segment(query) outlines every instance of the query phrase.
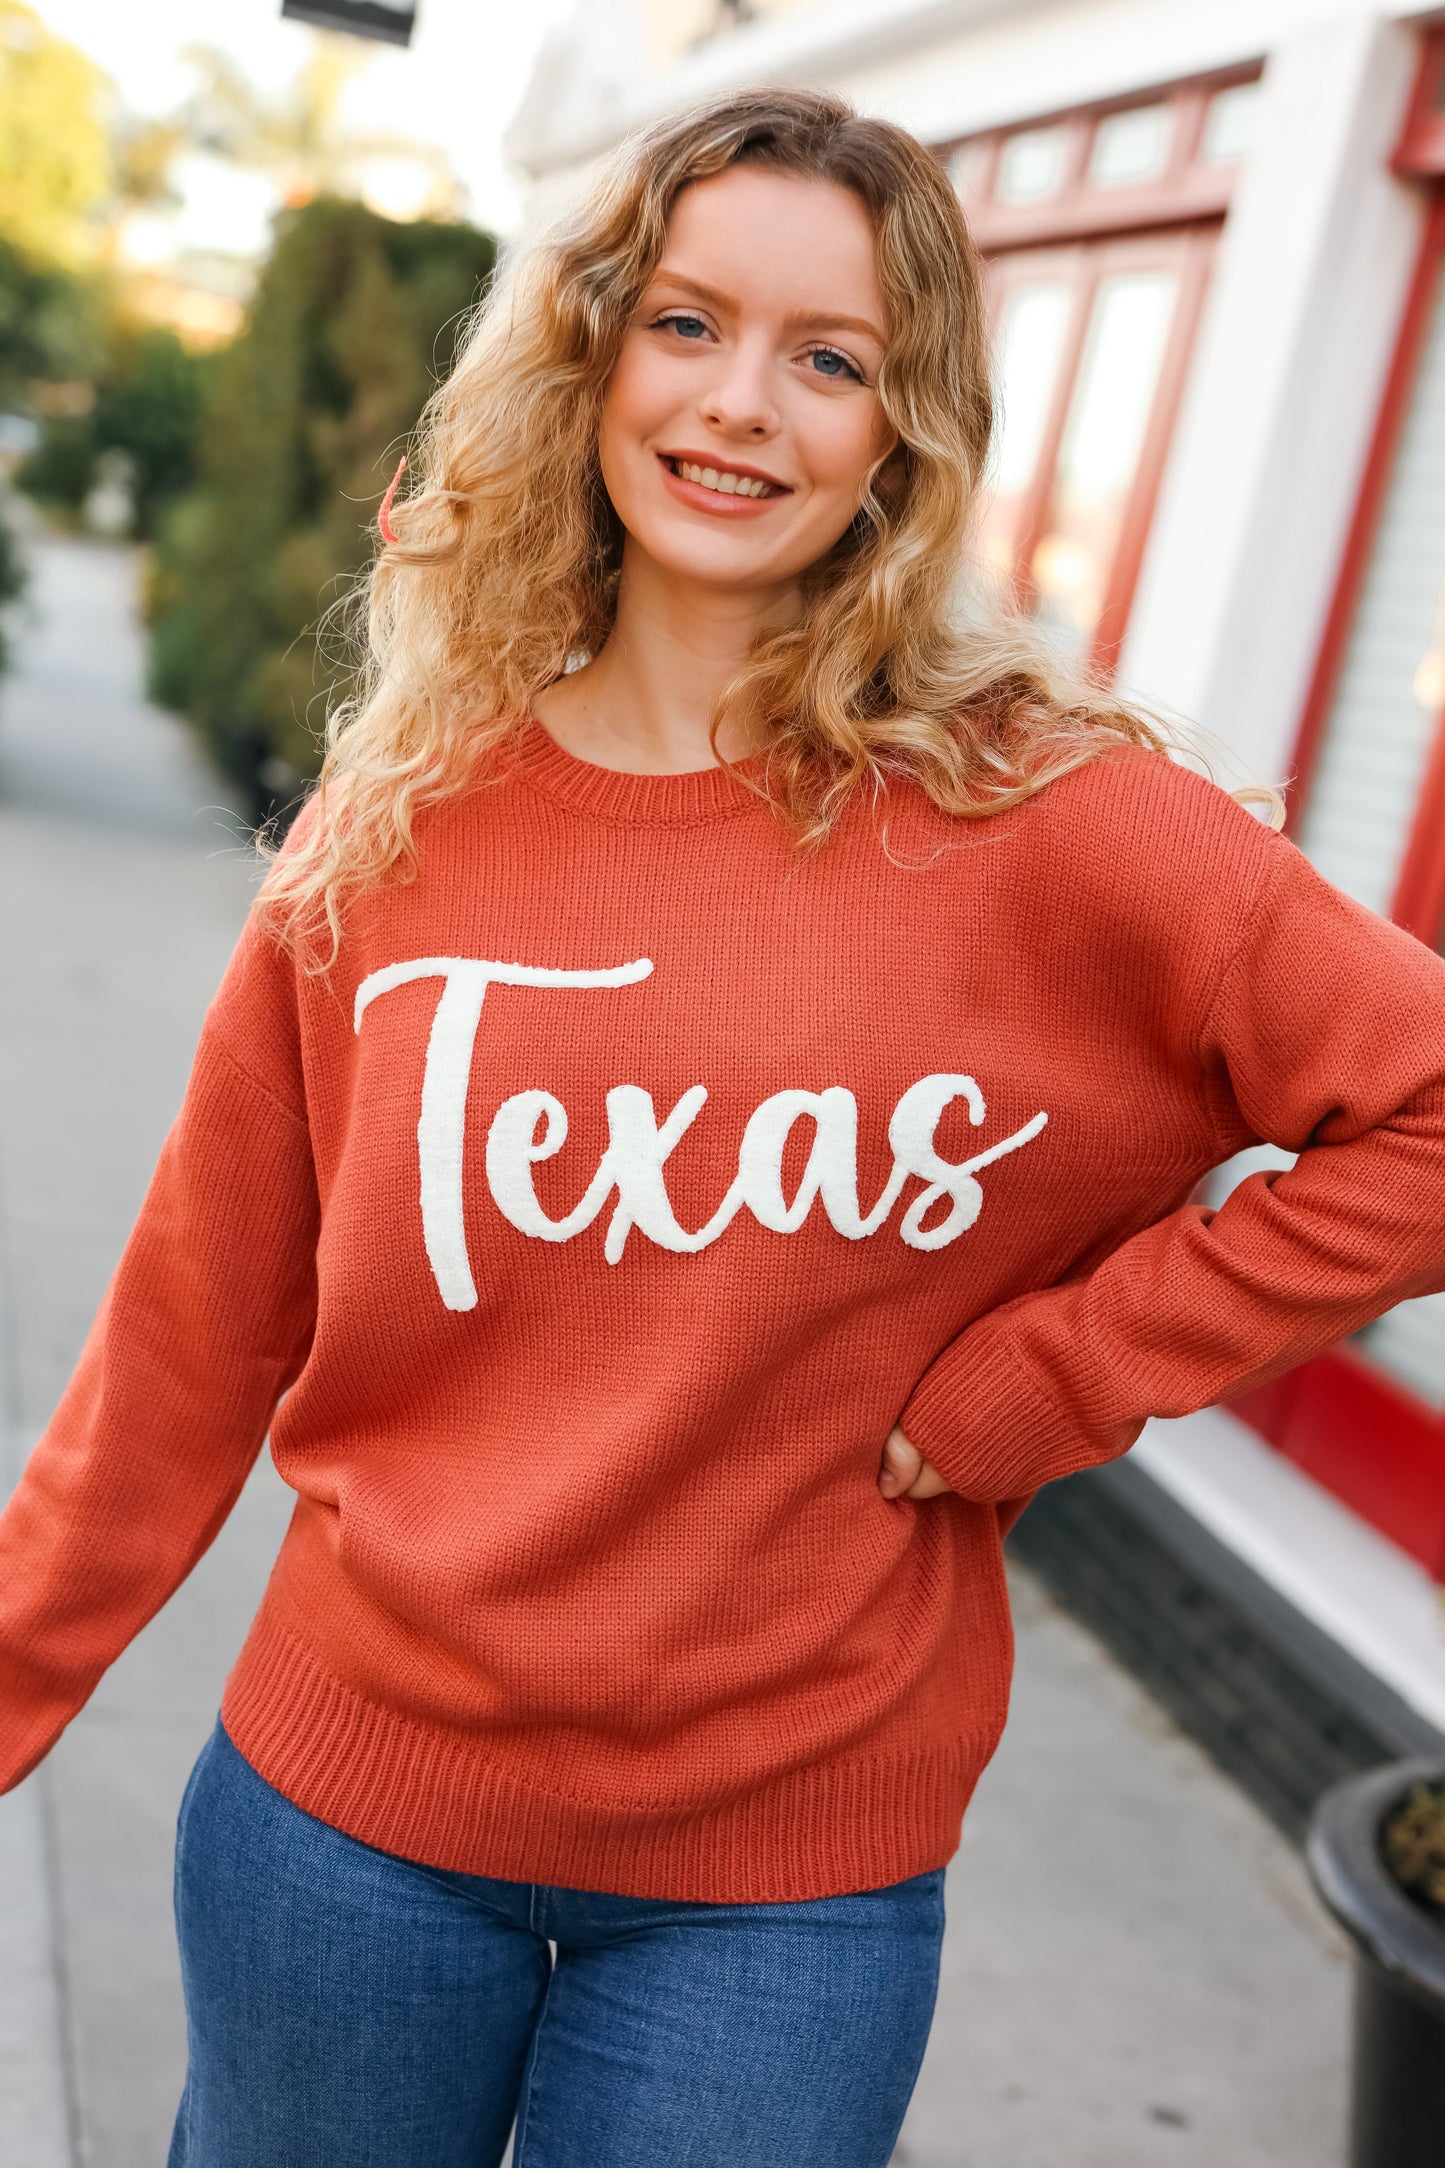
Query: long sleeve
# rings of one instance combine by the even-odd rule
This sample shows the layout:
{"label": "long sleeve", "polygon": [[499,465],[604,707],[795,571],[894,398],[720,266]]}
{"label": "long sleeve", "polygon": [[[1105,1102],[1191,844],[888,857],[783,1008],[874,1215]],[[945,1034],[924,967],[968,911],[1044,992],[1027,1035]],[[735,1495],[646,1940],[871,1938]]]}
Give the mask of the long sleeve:
{"label": "long sleeve", "polygon": [[15,1784],[40,1760],[117,1655],[175,1589],[217,1534],[259,1452],[274,1408],[306,1358],[315,1312],[316,1185],[302,1099],[292,974],[265,940],[248,927],[206,1018],[182,1109],[166,1140],[142,1208],[66,1391],[0,1520],[0,1789]]}
{"label": "long sleeve", "polygon": [[[910,1439],[964,1497],[999,1501],[1127,1450],[1150,1416],[1176,1416],[1216,1402],[1297,1364],[1403,1299],[1445,1287],[1445,961],[1332,888],[1285,839],[1261,835],[1264,874],[1196,1045],[1199,1089],[1225,1110],[1219,1136],[1234,1150],[1242,1131],[1302,1154],[1291,1172],[1251,1177],[1216,1211],[1188,1205],[1135,1235],[1085,1275],[1017,1297],[979,1318],[941,1352],[912,1393],[899,1420]],[[1188,870],[1180,882],[1180,914],[1187,919]]]}

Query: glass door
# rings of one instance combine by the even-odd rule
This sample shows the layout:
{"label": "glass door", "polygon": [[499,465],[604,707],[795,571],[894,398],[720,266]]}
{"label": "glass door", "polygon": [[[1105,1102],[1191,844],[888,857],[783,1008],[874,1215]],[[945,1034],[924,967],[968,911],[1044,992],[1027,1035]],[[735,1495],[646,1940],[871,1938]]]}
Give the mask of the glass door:
{"label": "glass door", "polygon": [[[1296,840],[1328,878],[1376,911],[1392,915],[1438,947],[1445,920],[1445,601],[1445,261],[1437,245],[1431,249],[1418,299],[1407,390],[1383,469],[1327,708],[1319,719],[1308,786],[1295,826]],[[1445,1296],[1432,1296],[1400,1306],[1355,1338],[1356,1351],[1436,1413],[1445,1414]]]}
{"label": "glass door", "polygon": [[[1439,949],[1445,945],[1445,208],[1437,206],[1431,218],[1301,731],[1288,823],[1295,839],[1330,881]],[[1445,1295],[1431,1295],[1399,1305],[1337,1349],[1240,1401],[1238,1411],[1271,1441],[1437,1574],[1445,1576]]]}

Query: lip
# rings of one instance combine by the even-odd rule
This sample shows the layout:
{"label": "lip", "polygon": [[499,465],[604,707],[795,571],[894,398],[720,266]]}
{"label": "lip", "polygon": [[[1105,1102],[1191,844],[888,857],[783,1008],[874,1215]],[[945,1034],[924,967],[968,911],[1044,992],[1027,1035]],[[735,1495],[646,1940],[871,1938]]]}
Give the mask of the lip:
{"label": "lip", "polygon": [[729,457],[725,460],[715,451],[705,452],[687,448],[660,451],[658,457],[664,460],[671,460],[735,473],[750,479],[756,479],[766,482],[781,493],[789,493],[789,486],[769,472]]}
{"label": "lip", "polygon": [[[720,467],[718,455],[684,450],[656,454],[664,485],[680,502],[714,517],[733,519],[761,516],[792,494],[791,488],[766,471],[729,458],[725,467]],[[685,480],[667,465],[669,460],[715,468],[771,483],[777,494],[761,498],[725,494]]]}

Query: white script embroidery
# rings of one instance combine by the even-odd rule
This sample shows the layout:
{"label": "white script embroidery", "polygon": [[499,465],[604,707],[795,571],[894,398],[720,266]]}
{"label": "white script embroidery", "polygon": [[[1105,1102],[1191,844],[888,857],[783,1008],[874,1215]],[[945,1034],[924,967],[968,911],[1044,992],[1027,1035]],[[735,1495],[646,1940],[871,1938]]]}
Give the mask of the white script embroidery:
{"label": "white script embroidery", "polygon": [[[659,1124],[651,1094],[637,1085],[615,1085],[606,1094],[608,1145],[579,1203],[559,1220],[545,1213],[536,1194],[531,1167],[560,1153],[568,1132],[567,1110],[553,1094],[536,1088],[509,1096],[492,1119],[486,1146],[487,1184],[499,1212],[522,1233],[551,1242],[570,1241],[594,1222],[611,1196],[616,1198],[603,1245],[608,1263],[619,1263],[632,1227],[663,1249],[691,1254],[714,1242],[745,1205],[761,1225],[781,1234],[799,1230],[819,1196],[832,1227],[850,1240],[868,1238],[882,1227],[911,1175],[926,1184],[901,1218],[899,1238],[915,1250],[939,1250],[975,1224],[984,1200],[977,1173],[1034,1138],[1049,1120],[1042,1110],[1015,1132],[962,1163],[944,1160],[933,1147],[938,1124],[947,1106],[962,1098],[974,1127],[987,1118],[983,1095],[971,1075],[935,1074],[921,1079],[899,1098],[887,1130],[894,1163],[880,1198],[865,1215],[857,1198],[858,1104],[847,1088],[779,1091],[758,1106],[743,1130],[736,1178],[707,1224],[691,1234],[676,1221],[665,1184],[664,1164],[708,1099],[706,1086],[692,1085]],[[477,1303],[464,1229],[463,1168],[466,1102],[476,1035],[488,984],[528,987],[613,988],[639,983],[653,972],[648,958],[601,970],[561,970],[476,959],[433,957],[394,964],[367,975],[356,992],[354,1030],[374,998],[418,978],[444,980],[428,1040],[417,1129],[423,1241],[445,1307],[466,1311]],[[789,1135],[803,1118],[814,1124],[812,1147],[792,1201],[783,1193],[782,1168]],[[952,1207],[936,1226],[924,1228],[924,1220],[946,1197]]]}

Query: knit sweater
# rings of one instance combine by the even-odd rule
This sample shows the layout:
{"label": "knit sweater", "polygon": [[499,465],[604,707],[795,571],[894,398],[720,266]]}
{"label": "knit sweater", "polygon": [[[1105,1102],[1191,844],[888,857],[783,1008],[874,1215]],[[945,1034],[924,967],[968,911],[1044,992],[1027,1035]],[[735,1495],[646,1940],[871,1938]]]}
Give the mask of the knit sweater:
{"label": "knit sweater", "polygon": [[[1340,894],[1219,788],[1156,754],[1110,754],[979,824],[946,819],[910,784],[849,808],[822,849],[803,853],[743,774],[622,775],[578,761],[532,724],[497,774],[418,817],[419,874],[360,895],[330,973],[309,977],[252,924],[206,1017],[187,1095],[73,1378],[0,1523],[0,1783],[22,1777],[216,1535],[265,1439],[297,1503],[258,1616],[228,1682],[222,1718],[241,1753],[295,1804],[362,1840],[437,1867],[679,1900],[790,1900],[882,1885],[943,1863],[1005,1719],[1012,1652],[1000,1530],[1039,1484],[1123,1453],[1150,1415],[1178,1415],[1264,1380],[1403,1298],[1445,1285],[1445,963]],[[1188,1200],[1206,1169],[1261,1139],[1302,1153],[1292,1172],[1251,1177],[1216,1212]],[[953,1488],[924,1502],[880,1495],[879,1450],[896,1422]]]}

